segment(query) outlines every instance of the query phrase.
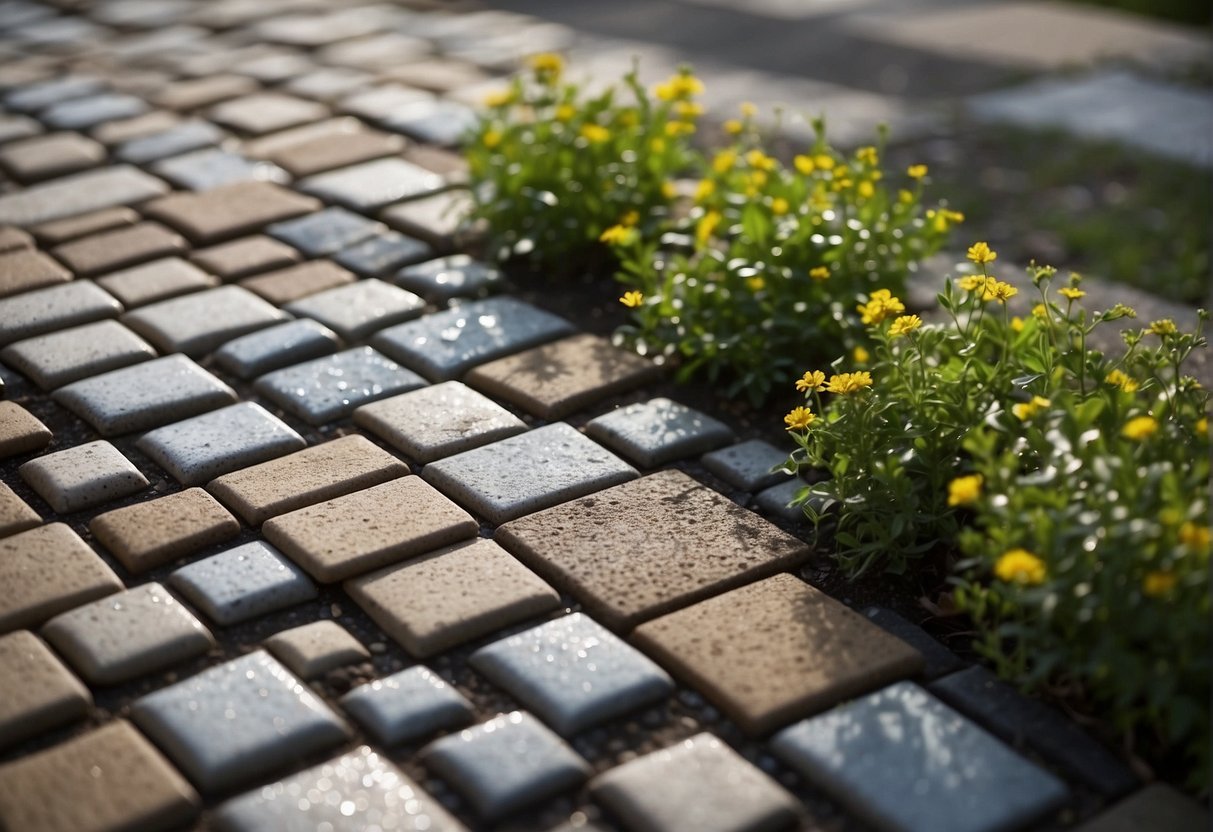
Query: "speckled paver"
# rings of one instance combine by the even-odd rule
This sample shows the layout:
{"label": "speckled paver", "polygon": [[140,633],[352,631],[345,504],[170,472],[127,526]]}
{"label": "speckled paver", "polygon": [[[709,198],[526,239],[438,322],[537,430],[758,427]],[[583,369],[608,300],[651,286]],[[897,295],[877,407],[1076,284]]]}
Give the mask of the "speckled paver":
{"label": "speckled paver", "polygon": [[296,185],[304,192],[321,198],[328,202],[334,202],[362,213],[372,213],[385,206],[398,201],[438,191],[445,187],[445,181],[437,174],[398,158],[391,158],[368,162],[315,175],[302,180]]}
{"label": "speckled paver", "polygon": [[382,224],[340,207],[330,207],[303,217],[271,225],[265,230],[268,235],[285,243],[313,258],[329,255],[358,243],[382,231]]}
{"label": "speckled paver", "polygon": [[151,743],[126,721],[117,720],[85,734],[0,767],[0,826],[7,829],[88,832],[122,829],[167,829],[186,824],[197,814],[200,802],[196,792]]}
{"label": "speckled paver", "polygon": [[231,539],[239,533],[240,527],[236,519],[205,491],[199,488],[190,488],[180,492],[98,515],[89,522],[89,530],[96,540],[117,558],[127,570],[137,574],[189,555],[215,544]]}
{"label": "speckled paver", "polygon": [[241,280],[240,285],[276,305],[282,305],[322,291],[353,282],[356,278],[351,272],[327,260],[316,260],[261,274]]}
{"label": "speckled paver", "polygon": [[67,283],[27,292],[0,300],[0,346],[5,344],[73,326],[116,316],[123,311],[119,302],[91,281],[73,281]]}
{"label": "speckled paver", "polygon": [[650,468],[678,459],[702,453],[732,441],[734,433],[727,425],[705,414],[665,398],[657,398],[646,402],[625,406],[590,421],[586,426],[586,433],[640,466]]}
{"label": "speckled paver", "polygon": [[40,633],[90,685],[113,685],[180,663],[206,652],[215,644],[210,632],[193,614],[174,599],[162,585],[153,582],[97,600],[56,616],[43,626]]}
{"label": "speckled paver", "polygon": [[594,798],[624,822],[627,829],[637,832],[679,832],[690,828],[707,832],[746,832],[795,828],[802,813],[798,801],[775,781],[710,733],[700,733],[676,745],[627,762],[596,777],[590,787]]}
{"label": "speckled paver", "polygon": [[0,637],[0,750],[42,732],[85,717],[92,703],[91,693],[63,664],[40,639],[30,632],[21,630]]}
{"label": "speckled paver", "polygon": [[197,250],[191,256],[192,260],[203,268],[223,279],[229,281],[268,271],[287,267],[299,261],[301,256],[295,249],[263,235],[254,235],[237,240]]}
{"label": "speckled paver", "polygon": [[72,274],[56,261],[45,254],[31,249],[16,249],[0,254],[0,297],[13,295],[66,282],[72,279]]}
{"label": "speckled paver", "polygon": [[330,584],[476,535],[479,527],[469,515],[418,477],[409,476],[270,519],[262,526],[265,537],[320,582]]}
{"label": "speckled paver", "polygon": [[112,436],[150,428],[230,404],[236,400],[235,391],[185,356],[170,355],[161,358],[106,373],[67,385],[54,393],[55,400],[82,418],[104,436]]}
{"label": "speckled paver", "polygon": [[202,245],[219,242],[255,231],[266,225],[308,213],[321,207],[318,201],[271,183],[261,182],[243,182],[223,186],[202,192],[173,194],[151,202],[143,209],[151,216],[179,230],[195,243]]}
{"label": "speckled paver", "polygon": [[345,755],[229,801],[216,812],[216,828],[233,832],[260,832],[271,829],[287,832],[309,832],[322,829],[331,832],[360,832],[371,829],[390,829],[402,832],[464,832],[464,827],[413,781],[387,759],[365,745]]}
{"label": "speckled paver", "polygon": [[486,293],[502,281],[501,272],[494,267],[463,254],[458,254],[411,265],[401,269],[394,278],[398,284],[435,303],[444,302],[454,297],[475,297]]}
{"label": "speckled paver", "polygon": [[0,482],[0,537],[5,537],[35,527],[41,523],[41,517],[5,483]]}
{"label": "speckled paver", "polygon": [[473,667],[518,700],[566,738],[601,723],[663,699],[674,690],[670,677],[648,658],[582,613],[574,613],[478,649],[469,660]]}
{"label": "speckled paver", "polygon": [[0,595],[0,633],[38,624],[58,613],[123,589],[122,583],[100,557],[66,524],[52,523],[0,539],[0,585],[6,588]]}
{"label": "speckled paver", "polygon": [[[494,538],[555,585],[576,597],[596,619],[617,630],[626,630],[647,619],[797,565],[808,555],[808,546],[679,471],[660,473],[508,523],[497,530]],[[676,571],[667,568],[672,562],[680,565]]]}
{"label": "speckled paver", "polygon": [[45,447],[51,442],[53,435],[49,428],[22,406],[12,401],[0,400],[0,459],[39,450]]}
{"label": "speckled paver", "polygon": [[559,608],[560,596],[548,585],[492,541],[480,539],[351,580],[345,586],[350,595],[386,633],[402,645],[412,655],[423,659],[452,647]]}
{"label": "speckled paver", "polygon": [[169,257],[110,273],[98,279],[97,283],[111,293],[128,309],[152,303],[180,295],[212,288],[219,283],[218,279],[179,257]]}
{"label": "speckled paver", "polygon": [[22,465],[19,469],[20,476],[58,513],[65,514],[99,505],[137,493],[149,485],[148,480],[120,451],[107,441],[99,440],[41,456]]}
{"label": "speckled paver", "polygon": [[427,243],[393,231],[386,230],[381,233],[336,254],[333,258],[335,262],[362,277],[386,277],[400,267],[432,257],[434,253]]}
{"label": "speckled paver", "polygon": [[1202,805],[1172,786],[1157,782],[1149,785],[1103,812],[1087,823],[1077,828],[1077,832],[1136,832],[1147,829],[1157,832],[1183,832],[1209,828],[1210,818],[1208,810]]}
{"label": "speckled paver", "polygon": [[5,144],[0,150],[0,164],[20,181],[31,182],[75,172],[97,166],[105,157],[105,148],[96,142],[76,133],[58,133]]}
{"label": "speckled paver", "polygon": [[426,667],[416,666],[356,688],[340,698],[341,706],[377,740],[389,745],[421,739],[441,730],[465,726],[474,720],[474,709],[465,697]]}
{"label": "speckled paver", "polygon": [[256,651],[208,670],[137,700],[130,711],[136,724],[157,743],[203,793],[230,791],[257,777],[288,767],[298,757],[340,744],[349,737],[349,729],[331,709],[267,652]]}
{"label": "speckled paver", "polygon": [[255,403],[240,403],[162,427],[148,433],[138,441],[137,447],[185,486],[197,486],[238,469],[257,464],[306,447],[306,442],[293,429]]}
{"label": "speckled paver", "polygon": [[425,305],[423,300],[411,292],[374,278],[369,278],[347,285],[323,291],[292,303],[284,308],[296,317],[311,317],[336,332],[348,343],[361,341],[377,331],[420,315]]}
{"label": "speckled paver", "polygon": [[126,314],[122,321],[144,336],[163,352],[181,352],[194,357],[204,356],[229,340],[288,319],[287,315],[245,289],[237,286],[223,286],[156,303]]}
{"label": "speckled paver", "polygon": [[572,325],[564,319],[512,298],[491,298],[430,315],[381,331],[370,343],[433,381],[455,379],[474,366],[573,333]]}
{"label": "speckled paver", "polygon": [[277,633],[264,642],[264,646],[295,674],[304,679],[313,679],[337,668],[369,660],[370,654],[363,645],[339,624],[331,620],[321,620]]}
{"label": "speckled paver", "polygon": [[140,220],[140,215],[128,207],[112,207],[62,219],[48,222],[34,226],[31,231],[43,246],[51,246],[91,234],[120,227],[133,225]]}
{"label": "speckled paver", "polygon": [[186,243],[179,235],[154,222],[146,222],[85,237],[62,244],[54,249],[53,254],[79,276],[91,276],[175,254],[185,249]]}
{"label": "speckled paver", "polygon": [[176,570],[170,577],[170,585],[217,624],[228,626],[315,598],[318,590],[303,572],[271,546],[260,540],[228,550]]}
{"label": "speckled paver", "polygon": [[755,439],[746,441],[705,454],[702,459],[704,467],[733,487],[749,492],[757,492],[787,480],[791,475],[780,472],[772,472],[772,469],[785,463],[790,455],[790,450],[782,450],[762,440]]}
{"label": "speckled paver", "polygon": [[16,342],[0,351],[0,360],[32,379],[42,390],[51,390],[87,377],[155,358],[157,354],[151,346],[124,326],[114,320],[106,320]]}
{"label": "speckled paver", "polygon": [[913,831],[925,829],[966,832],[1020,828],[1058,808],[1068,795],[1062,782],[1017,755],[914,684],[902,682],[779,732],[772,744],[777,754],[863,819],[881,829]]}
{"label": "speckled paver", "polygon": [[0,195],[0,223],[25,227],[115,206],[129,205],[163,194],[170,189],[162,181],[131,166],[119,165],[94,171],[88,171],[61,178],[14,193]]}
{"label": "speckled paver", "polygon": [[496,819],[540,800],[577,787],[588,777],[590,770],[586,762],[557,736],[531,715],[523,712],[513,712],[433,742],[422,751],[423,762],[458,789],[469,801],[480,816],[487,819]]}
{"label": "speckled paver", "polygon": [[283,367],[331,354],[337,350],[340,343],[336,333],[310,319],[285,322],[241,337],[229,342],[215,352],[214,357],[219,366],[242,379],[249,379]]}

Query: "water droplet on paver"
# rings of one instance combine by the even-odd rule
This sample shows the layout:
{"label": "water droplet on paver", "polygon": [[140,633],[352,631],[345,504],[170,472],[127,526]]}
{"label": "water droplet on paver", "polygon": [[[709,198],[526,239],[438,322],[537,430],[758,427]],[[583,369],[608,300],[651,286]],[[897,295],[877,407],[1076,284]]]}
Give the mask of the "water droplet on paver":
{"label": "water droplet on paver", "polygon": [[103,772],[100,766],[93,765],[90,769],[90,775],[94,778],[99,778],[102,776]]}
{"label": "water droplet on paver", "polygon": [[352,817],[356,809],[355,802],[347,800],[342,802],[339,808],[341,814],[346,817]]}
{"label": "water droplet on paver", "polygon": [[444,341],[451,342],[456,341],[462,333],[461,329],[457,327],[449,327],[442,330],[439,337]]}
{"label": "water droplet on paver", "polygon": [[491,328],[496,326],[497,322],[496,316],[492,315],[481,315],[478,319],[478,323],[485,328]]}
{"label": "water droplet on paver", "polygon": [[111,604],[113,610],[120,611],[124,609],[124,605],[120,602],[116,601]]}

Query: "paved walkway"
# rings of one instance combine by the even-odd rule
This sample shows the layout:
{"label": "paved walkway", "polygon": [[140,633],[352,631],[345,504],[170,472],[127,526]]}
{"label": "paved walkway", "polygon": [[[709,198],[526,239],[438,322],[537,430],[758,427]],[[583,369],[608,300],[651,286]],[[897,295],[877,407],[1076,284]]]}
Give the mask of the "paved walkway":
{"label": "paved walkway", "polygon": [[[552,23],[506,15],[289,0],[144,0],[56,5],[0,2],[0,594],[0,830],[216,829],[859,830],[1116,829],[1146,815],[1153,830],[1196,828],[1204,810],[1166,786],[1149,786],[1062,714],[1014,692],[887,609],[854,610],[808,583],[810,550],[783,514],[791,484],[768,471],[784,452],[666,397],[656,367],[507,292],[497,271],[456,252],[448,207],[464,202],[462,162],[451,150],[475,100],[527,51],[564,46],[608,62],[612,54]],[[848,90],[844,97],[892,107],[882,91]],[[914,59],[940,68],[920,43]]]}

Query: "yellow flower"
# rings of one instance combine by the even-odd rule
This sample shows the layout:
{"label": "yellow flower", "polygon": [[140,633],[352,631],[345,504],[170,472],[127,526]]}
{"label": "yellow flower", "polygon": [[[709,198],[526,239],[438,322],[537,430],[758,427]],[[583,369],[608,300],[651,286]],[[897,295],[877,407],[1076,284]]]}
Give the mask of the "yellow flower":
{"label": "yellow flower", "polygon": [[503,139],[503,135],[500,131],[494,130],[489,130],[483,135],[482,140],[483,145],[489,149],[494,149],[500,144]]}
{"label": "yellow flower", "polygon": [[763,277],[758,276],[747,277],[745,281],[747,288],[752,292],[760,292],[765,286],[765,281]]}
{"label": "yellow flower", "polygon": [[1018,293],[1018,289],[1006,282],[989,279],[986,283],[983,294],[982,300],[987,302],[994,300],[1004,303]]}
{"label": "yellow flower", "polygon": [[674,199],[677,195],[677,187],[671,180],[664,180],[661,185],[661,192],[663,197],[668,200]]}
{"label": "yellow flower", "polygon": [[696,133],[696,128],[693,122],[675,120],[666,122],[664,126],[664,131],[667,136],[674,137]]}
{"label": "yellow flower", "polygon": [[842,177],[834,180],[831,185],[832,190],[836,192],[840,192],[852,186],[854,182],[848,177]]}
{"label": "yellow flower", "polygon": [[857,363],[862,365],[868,363],[870,359],[870,355],[868,351],[861,346],[856,346],[852,351],[852,359]]}
{"label": "yellow flower", "polygon": [[835,167],[836,163],[835,159],[830,155],[822,153],[815,156],[813,160],[816,167],[827,171],[831,170]]}
{"label": "yellow flower", "polygon": [[1033,586],[1043,583],[1047,575],[1045,564],[1040,558],[1022,548],[1016,548],[1008,551],[1001,556],[996,563],[994,569],[995,576],[1001,581]]}
{"label": "yellow flower", "polygon": [[620,112],[617,117],[619,124],[625,127],[631,127],[636,126],[639,122],[639,115],[637,111],[633,109],[627,109]]}
{"label": "yellow flower", "polygon": [[635,210],[630,210],[621,217],[619,224],[625,227],[629,228],[636,225],[639,221],[640,217],[638,212]]}
{"label": "yellow flower", "polygon": [[688,101],[680,101],[675,106],[675,111],[679,117],[686,119],[692,119],[701,116],[705,111],[703,105],[696,102]]}
{"label": "yellow flower", "polygon": [[859,372],[836,374],[831,377],[826,387],[827,392],[844,395],[857,392],[872,385],[872,379],[869,371],[857,371]]}
{"label": "yellow flower", "polygon": [[1025,325],[1023,319],[1017,316],[1010,318],[1009,326],[1016,333],[1022,332]]}
{"label": "yellow flower", "polygon": [[977,264],[987,264],[997,260],[997,253],[990,249],[986,242],[975,242],[968,250],[966,255],[969,260]]}
{"label": "yellow flower", "polygon": [[777,197],[771,201],[771,209],[773,214],[777,216],[782,216],[788,213],[789,209],[789,204],[785,198]]}
{"label": "yellow flower", "polygon": [[635,308],[640,306],[644,300],[643,294],[639,291],[632,290],[627,292],[619,299],[622,304],[629,308]]}
{"label": "yellow flower", "polygon": [[949,484],[947,506],[961,506],[974,504],[980,497],[984,478],[979,474],[974,474],[955,478]]}
{"label": "yellow flower", "polygon": [[696,228],[696,239],[700,246],[705,245],[712,236],[721,220],[721,214],[716,211],[708,211],[699,221]]}
{"label": "yellow flower", "polygon": [[823,266],[816,266],[809,271],[809,275],[812,279],[822,281],[829,279],[830,275],[830,271],[827,266],[821,265]]}
{"label": "yellow flower", "polygon": [[931,221],[934,230],[941,233],[947,231],[952,223],[962,223],[966,219],[962,213],[945,209],[937,210],[931,209],[926,212],[927,219]]}
{"label": "yellow flower", "polygon": [[746,161],[750,166],[763,171],[772,171],[777,165],[776,160],[759,150],[755,149],[750,151],[746,155]]}
{"label": "yellow flower", "polygon": [[1051,400],[1035,394],[1029,402],[1016,404],[1012,408],[1012,413],[1021,421],[1026,421],[1030,419],[1043,409],[1051,406]]}
{"label": "yellow flower", "polygon": [[572,105],[566,104],[562,104],[555,110],[555,116],[558,121],[567,121],[573,118],[576,113],[576,109]]}
{"label": "yellow flower", "polygon": [[864,180],[859,183],[857,188],[857,192],[860,197],[867,199],[872,197],[875,192],[875,188],[871,181]]}
{"label": "yellow flower", "polygon": [[747,179],[748,184],[755,190],[760,189],[767,184],[769,177],[765,170],[753,170],[748,174]]}
{"label": "yellow flower", "polygon": [[816,415],[808,408],[799,405],[785,416],[784,420],[788,430],[800,430],[807,429],[812,422],[816,420]]}
{"label": "yellow flower", "polygon": [[824,372],[816,370],[814,371],[806,371],[802,377],[795,382],[796,389],[801,392],[820,391],[824,389],[826,378]]}
{"label": "yellow flower", "polygon": [[1134,418],[1128,421],[1122,429],[1121,434],[1124,437],[1133,441],[1143,441],[1152,435],[1157,431],[1159,426],[1157,421],[1153,417],[1146,415],[1142,415]]}
{"label": "yellow flower", "polygon": [[815,162],[811,157],[804,155],[796,155],[793,161],[795,168],[802,174],[807,176],[813,173],[816,168]]}
{"label": "yellow flower", "polygon": [[1049,310],[1042,302],[1041,304],[1037,304],[1032,308],[1031,313],[1033,316],[1039,319],[1047,319],[1049,316]]}
{"label": "yellow flower", "polygon": [[906,205],[911,204],[914,200],[914,195],[909,191],[904,189],[898,190],[898,201],[902,204]]}
{"label": "yellow flower", "polygon": [[866,146],[858,149],[855,154],[855,157],[859,162],[870,165],[877,165],[879,160],[877,149],[871,146]]}
{"label": "yellow flower", "polygon": [[556,53],[539,53],[530,58],[529,65],[537,77],[548,82],[554,82],[562,73],[564,66],[563,58]]}
{"label": "yellow flower", "polygon": [[678,100],[685,100],[695,95],[701,94],[705,91],[702,82],[694,76],[685,72],[680,72],[655,87],[654,93],[660,99],[665,101]]}
{"label": "yellow flower", "polygon": [[1169,318],[1154,321],[1150,323],[1149,330],[1152,333],[1160,336],[1176,334],[1177,330],[1175,322]]}
{"label": "yellow flower", "polygon": [[660,137],[653,137],[650,141],[650,149],[652,153],[660,155],[664,153],[667,145],[664,138]]}
{"label": "yellow flower", "polygon": [[864,325],[878,324],[887,318],[899,315],[905,311],[904,305],[886,289],[879,289],[872,293],[867,303],[858,305],[856,310],[861,313],[861,320]]}
{"label": "yellow flower", "polygon": [[1207,417],[1203,417],[1195,423],[1195,430],[1198,435],[1208,435],[1209,432],[1208,421]]}
{"label": "yellow flower", "polygon": [[1156,570],[1149,572],[1143,577],[1142,590],[1145,595],[1152,598],[1159,598],[1170,594],[1176,586],[1177,580],[1173,572]]}
{"label": "yellow flower", "polygon": [[740,112],[744,118],[753,118],[757,113],[757,108],[752,102],[743,102],[740,106]]}
{"label": "yellow flower", "polygon": [[983,289],[986,285],[987,279],[985,275],[969,275],[960,279],[958,283],[961,289],[967,291],[974,291],[979,289]]}
{"label": "yellow flower", "polygon": [[713,170],[717,173],[724,173],[732,169],[736,162],[737,154],[735,150],[726,150],[718,153],[713,159],[712,164]]}
{"label": "yellow flower", "polygon": [[928,172],[928,166],[924,164],[916,164],[908,167],[907,170],[907,176],[916,180],[920,180],[926,176]]}
{"label": "yellow flower", "polygon": [[1106,382],[1120,388],[1123,392],[1130,393],[1135,392],[1139,387],[1139,383],[1134,379],[1118,369],[1114,369],[1109,372],[1105,378]]}
{"label": "yellow flower", "polygon": [[1211,532],[1208,526],[1186,521],[1182,525],[1177,536],[1181,544],[1196,553],[1208,553],[1211,543]]}
{"label": "yellow flower", "polygon": [[713,194],[716,188],[714,181],[708,179],[704,179],[699,181],[696,187],[694,198],[697,202],[705,199]]}
{"label": "yellow flower", "polygon": [[743,125],[741,121],[734,119],[729,119],[724,122],[722,126],[725,131],[731,135],[737,135],[741,133],[743,129]]}
{"label": "yellow flower", "polygon": [[599,143],[607,141],[610,137],[610,133],[608,129],[596,124],[584,124],[580,130],[580,135],[592,143]]}
{"label": "yellow flower", "polygon": [[1059,294],[1070,300],[1078,300],[1085,296],[1085,291],[1071,287],[1063,287],[1058,290]]}
{"label": "yellow flower", "polygon": [[635,240],[637,233],[636,229],[620,224],[609,227],[600,234],[599,241],[604,243],[611,244],[629,245]]}
{"label": "yellow flower", "polygon": [[489,93],[484,97],[484,105],[490,107],[500,107],[508,105],[514,101],[514,91],[511,87],[510,89],[497,90]]}
{"label": "yellow flower", "polygon": [[890,337],[898,337],[907,335],[919,329],[922,325],[922,319],[916,315],[900,316],[894,320],[889,329],[889,333]]}

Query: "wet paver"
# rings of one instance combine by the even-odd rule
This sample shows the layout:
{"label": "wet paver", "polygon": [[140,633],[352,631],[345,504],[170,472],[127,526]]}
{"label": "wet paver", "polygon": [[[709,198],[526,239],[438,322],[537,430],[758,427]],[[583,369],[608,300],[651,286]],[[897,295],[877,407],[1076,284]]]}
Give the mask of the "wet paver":
{"label": "wet paver", "polygon": [[233,548],[178,569],[170,577],[170,585],[210,619],[221,626],[229,626],[315,598],[318,594],[315,586],[303,572],[273,547],[260,540]]}
{"label": "wet paver", "polygon": [[193,357],[204,356],[228,341],[245,334],[289,319],[288,315],[240,286],[222,286],[145,306],[122,317],[123,322],[148,339],[163,352],[181,352]]}
{"label": "wet paver", "polygon": [[283,367],[331,354],[338,349],[340,342],[336,333],[309,318],[282,323],[241,337],[229,342],[215,352],[214,357],[219,366],[242,379],[249,379]]}
{"label": "wet paver", "polygon": [[258,181],[286,182],[289,178],[285,172],[269,163],[250,160],[239,154],[221,148],[207,147],[162,160],[151,165],[151,171],[181,189],[199,191],[239,182]]}
{"label": "wet paver", "polygon": [[401,267],[431,258],[435,253],[427,243],[394,231],[386,230],[334,255],[334,262],[363,277],[387,277]]}
{"label": "wet paver", "polygon": [[47,446],[53,440],[53,435],[49,428],[22,406],[12,401],[0,401],[0,458],[5,458],[39,450]]}
{"label": "wet paver", "polygon": [[332,254],[362,241],[380,232],[384,228],[382,224],[339,207],[330,207],[309,215],[269,226],[265,231],[268,235],[291,246],[310,258],[314,258]]}
{"label": "wet paver", "polygon": [[101,514],[90,520],[89,530],[95,539],[118,559],[128,571],[138,574],[234,538],[240,531],[240,524],[230,513],[202,488],[189,488],[183,491]]}
{"label": "wet paver", "polygon": [[467,725],[474,721],[474,707],[462,694],[424,666],[416,666],[358,687],[343,696],[340,701],[342,707],[378,741],[389,745],[421,739],[436,732]]}
{"label": "wet paver", "polygon": [[[268,182],[240,182],[198,192],[172,194],[153,201],[143,208],[147,214],[178,230],[196,244],[201,245],[220,242],[256,231],[267,225],[302,215],[321,207],[316,200]],[[0,218],[4,215],[0,202]]]}
{"label": "wet paver", "polygon": [[19,469],[20,476],[58,513],[65,514],[99,505],[137,493],[149,485],[148,480],[120,451],[107,441],[99,440],[51,453],[25,463]]}
{"label": "wet paver", "polygon": [[6,592],[0,595],[0,633],[39,624],[58,613],[123,589],[122,583],[100,557],[67,524],[51,523],[0,539],[0,586],[6,587]]}
{"label": "wet paver", "polygon": [[331,620],[321,620],[277,633],[264,642],[264,646],[293,673],[305,680],[316,678],[340,667],[369,660],[370,654],[364,646],[341,625]]}
{"label": "wet paver", "polygon": [[126,308],[130,309],[185,294],[212,288],[220,281],[180,257],[167,257],[137,266],[113,272],[97,279],[97,283],[117,298]]}
{"label": "wet paver", "polygon": [[419,263],[403,268],[397,273],[395,280],[398,284],[420,295],[432,303],[443,303],[455,297],[475,297],[485,294],[502,281],[502,274],[497,268],[462,253]]}
{"label": "wet paver", "polygon": [[322,291],[286,305],[285,310],[298,317],[309,317],[332,329],[348,343],[359,342],[381,329],[419,316],[426,305],[423,300],[411,292],[375,278],[367,278],[350,284]]}
{"label": "wet paver", "polygon": [[226,281],[232,281],[255,274],[291,266],[300,260],[300,255],[296,250],[287,245],[263,235],[255,235],[197,250],[191,256],[193,261],[209,272]]}
{"label": "wet paver", "polygon": [[666,398],[658,398],[645,402],[625,406],[590,421],[586,426],[586,433],[640,466],[650,468],[681,458],[696,455],[728,443],[734,439],[732,430],[717,419]]}
{"label": "wet paver", "polygon": [[99,233],[62,244],[54,249],[54,255],[80,276],[91,276],[179,253],[187,246],[180,236],[161,225],[153,222],[146,222]]}
{"label": "wet paver", "polygon": [[155,358],[157,354],[149,344],[116,321],[106,320],[24,340],[10,345],[0,352],[0,360],[32,379],[42,390],[51,390],[81,379]]}
{"label": "wet paver", "polygon": [[26,227],[116,206],[130,205],[163,194],[170,189],[160,180],[131,166],[120,165],[66,176],[14,193],[0,195],[0,223]]}
{"label": "wet paver", "polygon": [[299,181],[297,185],[301,191],[362,213],[372,213],[392,203],[442,190],[446,183],[438,174],[398,158],[390,158],[367,162],[315,175]]}
{"label": "wet paver", "polygon": [[273,304],[282,305],[328,289],[348,284],[355,280],[354,274],[328,260],[315,260],[249,277],[240,281],[240,285]]}
{"label": "wet paver", "polygon": [[37,636],[25,629],[0,636],[0,750],[43,732],[85,718],[93,701],[90,692]]}
{"label": "wet paver", "polygon": [[701,461],[706,469],[732,486],[747,492],[757,492],[778,484],[788,479],[792,475],[771,470],[786,463],[791,450],[782,450],[765,441],[756,439],[739,443],[705,454]]}
{"label": "wet paver", "polygon": [[73,281],[0,299],[0,345],[103,319],[117,317],[122,311],[122,304],[91,281]]}
{"label": "wet paver", "polygon": [[131,138],[118,145],[114,152],[116,157],[133,164],[143,165],[216,145],[223,140],[223,132],[210,123],[199,121],[187,121],[152,133]]}

